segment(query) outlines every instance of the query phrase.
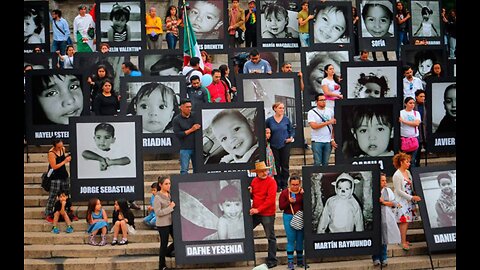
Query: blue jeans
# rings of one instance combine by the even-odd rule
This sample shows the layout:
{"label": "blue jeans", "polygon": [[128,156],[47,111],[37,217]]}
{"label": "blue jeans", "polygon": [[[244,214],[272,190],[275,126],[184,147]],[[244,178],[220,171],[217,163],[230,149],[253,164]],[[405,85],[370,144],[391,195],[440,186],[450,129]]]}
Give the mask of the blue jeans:
{"label": "blue jeans", "polygon": [[297,230],[293,229],[290,225],[290,222],[293,217],[293,215],[284,213],[283,216],[283,223],[287,238],[287,244],[286,248],[287,252],[290,251],[299,250],[297,251],[303,250],[304,235],[304,231],[302,230]]}
{"label": "blue jeans", "polygon": [[174,34],[170,33],[167,33],[166,35],[166,39],[168,47],[168,49],[175,49],[178,38],[178,36],[177,38]]}
{"label": "blue jeans", "polygon": [[309,33],[299,33],[299,38],[301,47],[308,47],[309,45]]}
{"label": "blue jeans", "polygon": [[382,244],[381,253],[377,255],[373,255],[372,258],[373,262],[374,261],[378,260],[382,262],[387,262],[387,246],[386,244]]}
{"label": "blue jeans", "polygon": [[410,167],[418,167],[416,163],[416,159],[419,158],[419,154],[421,151],[421,149],[420,140],[418,136],[417,139],[419,142],[419,146],[416,150],[411,152],[407,152],[407,154],[409,154],[411,156]]}
{"label": "blue jeans", "polygon": [[266,236],[268,240],[268,247],[267,264],[276,264],[278,261],[276,257],[276,248],[277,250],[276,238],[274,230],[275,215],[273,216],[261,216],[257,214],[256,214],[252,216],[253,224],[253,229],[261,223],[264,229]]}
{"label": "blue jeans", "polygon": [[193,149],[181,149],[180,152],[180,167],[181,165],[180,173],[183,174],[188,174],[189,163],[191,159],[192,163],[193,170],[195,173],[195,158],[194,154],[195,154]]}
{"label": "blue jeans", "polygon": [[152,227],[152,228],[156,226],[156,218],[155,211],[154,213],[153,211],[149,213],[143,220],[144,223],[150,227]]}
{"label": "blue jeans", "polygon": [[314,160],[314,165],[328,166],[328,163],[331,152],[331,143],[329,142],[316,142],[312,141],[312,148]]}
{"label": "blue jeans", "polygon": [[408,33],[407,31],[402,31],[400,30],[396,33],[398,33],[397,48],[397,60],[401,59],[400,58],[400,53],[401,53],[400,49],[401,45],[409,44]]}
{"label": "blue jeans", "polygon": [[61,55],[65,55],[66,53],[66,51],[67,41],[59,41],[53,40],[52,45],[52,52],[56,52],[58,50],[60,51]]}

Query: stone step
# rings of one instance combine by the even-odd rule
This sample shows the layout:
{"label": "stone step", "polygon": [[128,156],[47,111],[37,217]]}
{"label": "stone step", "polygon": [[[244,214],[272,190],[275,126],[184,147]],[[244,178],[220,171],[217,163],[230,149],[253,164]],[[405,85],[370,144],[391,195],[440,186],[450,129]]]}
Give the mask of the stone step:
{"label": "stone step", "polygon": [[[31,270],[55,270],[59,269],[68,270],[81,270],[90,268],[95,269],[137,269],[154,270],[158,269],[158,256],[154,255],[150,256],[123,256],[100,258],[66,258],[38,259],[24,259],[24,268]],[[353,261],[317,262],[309,263],[311,270],[373,270],[372,261],[368,258]],[[431,269],[430,258],[425,255],[416,255],[412,256],[392,257],[388,259],[388,269],[396,270],[405,269]],[[167,257],[167,266],[179,269],[213,270],[220,269],[251,270],[254,266],[254,261],[217,264],[211,265],[197,265],[190,267],[183,265],[174,265],[173,259]],[[432,256],[432,261],[435,269],[450,270],[455,269],[456,261],[456,254],[437,254]],[[256,252],[257,264],[264,263],[267,255],[265,252]],[[285,264],[286,257],[278,252],[277,257],[280,263]],[[279,265],[276,269],[283,269]]]}
{"label": "stone step", "polygon": [[[86,244],[87,234],[84,237],[77,236],[78,243],[46,245],[39,245],[35,244],[29,245],[24,245],[24,258],[53,258],[57,257],[70,258],[102,257],[111,256],[134,255],[159,255],[159,242],[131,242],[127,245],[119,246],[113,246],[108,244],[105,246],[93,246]],[[427,254],[427,249],[426,242],[413,242],[409,251],[405,251],[398,245],[389,245],[388,251],[389,257],[420,255]],[[259,239],[254,239],[255,252],[267,252],[268,240],[264,238]],[[287,240],[284,238],[277,238],[277,253],[282,256],[285,253]],[[51,241],[63,241],[64,235],[53,235],[59,239]],[[113,239],[110,233],[107,237],[108,243]],[[96,241],[100,241],[100,236],[96,236]],[[338,258],[329,258],[332,260],[338,260]],[[363,258],[369,258],[365,254]],[[350,260],[351,259],[343,257],[341,258]]]}
{"label": "stone step", "polygon": [[[64,222],[57,224],[60,230],[60,234],[55,234],[51,233],[52,225],[51,223],[44,223],[27,226],[24,222],[24,245],[78,244],[88,244],[88,235],[86,231],[88,227],[86,222],[82,220],[71,223],[74,229],[74,232],[69,234],[65,233],[66,226]],[[133,243],[140,243],[159,242],[159,236],[156,229],[149,229],[146,225],[141,222],[136,222],[137,233],[128,236],[129,241]],[[409,229],[407,233],[407,240],[413,243],[425,241],[425,238],[423,229]],[[286,236],[283,225],[277,224],[274,229],[277,240],[281,242]],[[254,230],[254,238],[257,239],[265,238],[265,234],[263,229],[261,226],[257,226]],[[107,238],[110,244],[113,237],[113,233],[108,233]],[[37,230],[28,230],[28,228],[33,228]]]}
{"label": "stone step", "polygon": [[[144,171],[174,170],[177,170],[179,173],[180,168],[179,159],[173,160],[162,160],[148,161],[144,161]],[[42,162],[30,163],[24,163],[24,173],[42,173],[46,171],[48,167],[48,163],[46,157]],[[290,165],[293,166],[304,165],[304,159],[303,155],[291,155],[290,160]],[[306,164],[313,164],[313,156],[308,154],[305,158],[306,160]],[[332,155],[330,159],[330,163],[334,163],[334,156]],[[67,163],[67,168],[69,171],[69,166]]]}

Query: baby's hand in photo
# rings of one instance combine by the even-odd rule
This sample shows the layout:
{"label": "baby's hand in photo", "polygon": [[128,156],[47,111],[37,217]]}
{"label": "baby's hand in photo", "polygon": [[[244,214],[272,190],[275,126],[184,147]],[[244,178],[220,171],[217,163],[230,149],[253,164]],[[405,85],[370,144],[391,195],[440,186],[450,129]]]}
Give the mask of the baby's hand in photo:
{"label": "baby's hand in photo", "polygon": [[103,171],[105,171],[108,167],[108,165],[105,159],[103,159],[99,161],[100,170]]}

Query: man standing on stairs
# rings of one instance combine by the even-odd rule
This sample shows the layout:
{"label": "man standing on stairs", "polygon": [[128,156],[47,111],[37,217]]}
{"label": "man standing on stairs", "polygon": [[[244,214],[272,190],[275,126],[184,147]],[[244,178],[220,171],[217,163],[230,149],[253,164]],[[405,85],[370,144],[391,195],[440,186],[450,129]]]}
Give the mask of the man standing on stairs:
{"label": "man standing on stairs", "polygon": [[277,266],[276,249],[277,249],[275,232],[274,231],[274,227],[276,208],[276,198],[277,184],[275,180],[272,176],[268,176],[267,172],[270,167],[267,167],[264,161],[254,163],[256,168],[250,171],[257,173],[257,177],[254,178],[248,188],[253,202],[250,211],[253,221],[253,229],[261,223],[264,229],[268,242],[268,248],[267,267],[270,268]]}
{"label": "man standing on stairs", "polygon": [[200,129],[201,125],[195,122],[195,118],[192,112],[192,102],[188,99],[182,99],[180,103],[180,107],[181,113],[174,117],[172,121],[173,123],[173,130],[180,142],[180,174],[188,174],[189,162],[192,161],[193,172],[196,173],[195,158],[195,143],[194,132]]}

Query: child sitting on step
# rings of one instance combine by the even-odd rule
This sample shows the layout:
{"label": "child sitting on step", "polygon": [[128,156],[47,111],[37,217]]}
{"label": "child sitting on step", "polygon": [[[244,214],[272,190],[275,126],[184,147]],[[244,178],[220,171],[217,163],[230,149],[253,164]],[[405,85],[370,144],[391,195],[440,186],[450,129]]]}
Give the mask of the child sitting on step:
{"label": "child sitting on step", "polygon": [[[88,244],[95,246],[103,246],[107,244],[106,239],[106,235],[108,227],[108,219],[106,211],[102,207],[100,200],[97,198],[90,198],[88,205],[86,220],[89,225],[87,231],[90,235]],[[99,230],[101,230],[101,242],[95,242],[95,237]]]}
{"label": "child sitting on step", "polygon": [[53,218],[53,224],[52,233],[59,234],[60,231],[58,227],[58,221],[65,221],[67,225],[66,233],[73,233],[73,228],[71,225],[72,221],[74,218],[73,211],[71,211],[72,204],[69,198],[68,191],[59,191],[57,195],[57,200],[54,205],[54,210],[52,214],[51,213],[51,218]]}

